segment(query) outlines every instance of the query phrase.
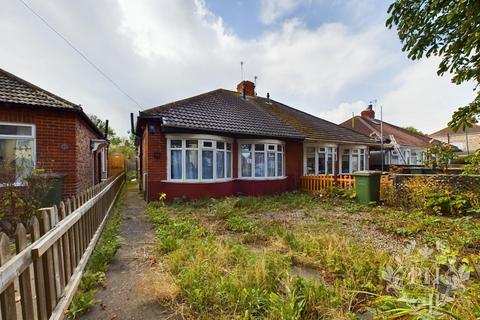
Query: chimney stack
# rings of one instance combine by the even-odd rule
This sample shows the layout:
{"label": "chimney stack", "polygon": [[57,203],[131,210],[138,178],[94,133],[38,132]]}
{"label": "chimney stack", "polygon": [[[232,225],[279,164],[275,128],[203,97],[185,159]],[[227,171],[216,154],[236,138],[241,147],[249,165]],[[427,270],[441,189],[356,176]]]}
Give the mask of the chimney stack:
{"label": "chimney stack", "polygon": [[243,81],[237,85],[237,92],[241,93],[244,97],[247,96],[254,97],[255,95],[255,85],[253,82],[246,80],[247,81]]}
{"label": "chimney stack", "polygon": [[373,107],[372,104],[369,104],[366,109],[361,112],[361,116],[364,118],[371,119],[375,119],[375,111],[373,111]]}

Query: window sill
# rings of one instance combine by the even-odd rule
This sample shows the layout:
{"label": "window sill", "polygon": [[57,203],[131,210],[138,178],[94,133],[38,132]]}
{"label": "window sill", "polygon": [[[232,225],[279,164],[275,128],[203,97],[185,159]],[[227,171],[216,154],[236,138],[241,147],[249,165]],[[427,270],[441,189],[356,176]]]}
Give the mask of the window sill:
{"label": "window sill", "polygon": [[287,176],[284,176],[280,177],[242,177],[235,179],[238,180],[255,181],[261,181],[278,180],[283,180],[288,178]]}
{"label": "window sill", "polygon": [[161,182],[165,183],[169,183],[188,184],[205,184],[220,183],[224,183],[233,181],[235,179],[218,179],[216,180],[161,180]]}

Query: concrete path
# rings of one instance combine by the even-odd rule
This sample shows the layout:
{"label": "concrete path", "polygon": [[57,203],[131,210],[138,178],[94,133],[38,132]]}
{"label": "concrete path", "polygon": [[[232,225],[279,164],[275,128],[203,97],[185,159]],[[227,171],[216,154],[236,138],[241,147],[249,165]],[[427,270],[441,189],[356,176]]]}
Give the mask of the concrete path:
{"label": "concrete path", "polygon": [[146,204],[139,194],[136,186],[129,186],[122,211],[123,219],[120,228],[120,236],[124,239],[124,243],[117,253],[115,259],[106,275],[105,288],[99,288],[95,296],[97,304],[92,310],[80,319],[88,319],[122,320],[135,319],[146,320],[169,319],[175,319],[173,313],[166,307],[162,307],[153,294],[149,294],[142,288],[144,280],[143,276],[151,272],[155,260],[153,252],[154,240],[153,230],[147,220],[145,213]]}

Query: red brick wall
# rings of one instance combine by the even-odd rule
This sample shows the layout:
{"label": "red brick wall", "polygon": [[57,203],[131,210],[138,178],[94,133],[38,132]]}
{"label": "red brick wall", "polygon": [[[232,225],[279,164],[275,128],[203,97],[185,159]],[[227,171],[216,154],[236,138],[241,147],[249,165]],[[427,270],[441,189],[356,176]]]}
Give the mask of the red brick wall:
{"label": "red brick wall", "polygon": [[[258,195],[279,193],[298,189],[299,178],[303,172],[303,142],[287,142],[285,146],[285,172],[288,177],[284,179],[264,180],[244,180],[236,179],[238,176],[238,144],[236,140],[232,144],[232,156],[233,160],[232,171],[234,180],[226,182],[212,183],[180,183],[164,182],[167,178],[167,150],[166,139],[164,135],[160,130],[160,124],[156,123],[149,123],[143,131],[142,143],[143,149],[143,156],[142,160],[144,172],[148,174],[146,196],[146,201],[153,201],[158,199],[160,193],[166,193],[169,199],[184,197],[191,199],[210,197],[224,197],[238,194],[249,195]],[[148,133],[148,125],[155,125],[155,133]],[[155,157],[155,153],[159,153],[159,158]]]}
{"label": "red brick wall", "polygon": [[61,111],[40,110],[20,107],[16,108],[0,106],[0,121],[33,124],[36,126],[36,153],[37,167],[45,169],[47,172],[64,174],[63,195],[65,197],[75,194],[93,184],[93,156],[90,150],[90,139],[96,136],[93,132],[79,116],[77,113]]}
{"label": "red brick wall", "polygon": [[91,153],[91,139],[97,138],[97,136],[87,125],[84,120],[77,117],[76,122],[76,156],[76,191],[78,192],[94,185],[95,181],[99,181],[99,171],[94,169],[98,162],[95,161],[97,154]]}

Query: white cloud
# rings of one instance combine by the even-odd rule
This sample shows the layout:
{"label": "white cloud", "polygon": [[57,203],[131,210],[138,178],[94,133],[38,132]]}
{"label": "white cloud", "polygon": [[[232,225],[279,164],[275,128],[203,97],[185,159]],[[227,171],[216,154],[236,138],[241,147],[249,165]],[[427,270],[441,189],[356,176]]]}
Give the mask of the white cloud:
{"label": "white cloud", "polygon": [[260,15],[260,21],[265,24],[271,24],[275,22],[279,19],[287,15],[292,12],[301,4],[302,0],[261,0]]}
{"label": "white cloud", "polygon": [[460,86],[451,83],[450,76],[439,77],[436,72],[440,59],[423,60],[405,69],[401,72],[393,79],[396,89],[386,93],[380,100],[383,107],[384,119],[402,126],[414,126],[426,132],[431,133],[445,127],[451,118],[453,112],[460,106],[464,105],[473,100],[474,95],[473,86],[467,84]]}
{"label": "white cloud", "polygon": [[[436,72],[440,59],[429,59],[417,62],[404,69],[391,80],[395,89],[385,92],[378,101],[377,109],[383,105],[383,120],[399,126],[413,126],[427,133],[431,133],[445,127],[450,119],[452,114],[458,107],[466,104],[474,98],[473,86],[467,84],[460,86],[451,83],[449,76],[439,77]],[[345,102],[333,109],[318,113],[321,117],[337,123],[342,122],[351,117],[352,112],[357,116],[366,107],[367,103],[363,101]],[[378,119],[380,110],[376,110]]]}
{"label": "white cloud", "polygon": [[[48,2],[35,2],[34,7],[128,92],[147,108],[221,87],[233,90],[240,79],[239,61],[245,61],[246,78],[259,77],[257,91],[264,96],[269,91],[273,99],[338,122],[351,115],[352,110],[359,114],[361,102],[347,103],[365,98],[351,93],[348,89],[357,84],[370,82],[375,87],[375,75],[396,67],[400,55],[384,46],[385,39],[391,36],[382,25],[354,30],[341,23],[323,24],[314,29],[308,29],[299,19],[290,19],[254,39],[244,40],[226,28],[222,18],[209,11],[202,0],[175,0],[167,3],[150,0],[134,1],[120,0],[88,0],[76,2],[65,0],[52,5]],[[140,109],[121,94],[22,6],[16,2],[8,2],[0,11],[0,28],[3,36],[0,45],[0,60],[3,68],[76,103],[81,103],[87,112],[109,119],[112,126],[123,135],[129,128],[129,112],[136,112]],[[457,105],[471,98],[471,92],[460,90],[436,76],[434,69],[415,65],[398,74],[395,78],[381,81],[392,81],[396,89],[384,94],[377,93],[385,108],[388,119],[407,125],[416,125],[425,131],[429,125],[418,121],[437,123],[433,116],[418,118],[412,115],[422,106],[427,114],[435,113],[436,106]],[[348,102],[336,109],[324,112],[339,101]]]}

